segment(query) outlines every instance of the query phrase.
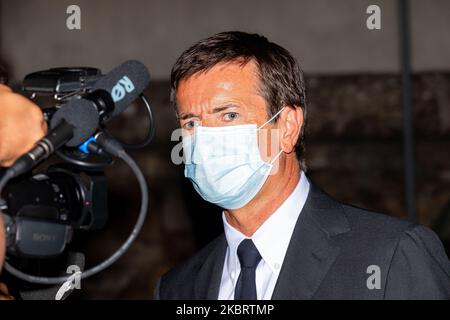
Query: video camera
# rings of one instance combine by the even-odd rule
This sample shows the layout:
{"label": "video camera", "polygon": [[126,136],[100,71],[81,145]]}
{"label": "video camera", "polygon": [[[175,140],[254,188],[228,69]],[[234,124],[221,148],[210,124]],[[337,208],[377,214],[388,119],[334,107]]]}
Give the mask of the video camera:
{"label": "video camera", "polygon": [[[111,153],[106,152],[96,141],[97,135],[93,135],[83,143],[75,146],[67,144],[54,150],[60,161],[37,174],[26,173],[12,179],[5,187],[1,194],[0,208],[3,213],[7,246],[7,255],[20,258],[35,258],[42,259],[56,257],[63,253],[77,230],[98,230],[103,228],[108,218],[107,197],[107,184],[104,172],[105,168],[113,162]],[[109,90],[99,90],[95,86],[102,81],[109,81],[97,68],[55,68],[32,73],[23,80],[23,90],[33,100],[41,99],[47,102],[39,104],[50,127],[54,116],[72,102],[87,99],[92,100],[99,115],[98,127],[94,132],[111,137],[105,125],[114,113],[112,104],[133,102],[134,98],[123,99],[125,94],[120,84],[127,85],[129,91],[135,89],[132,81],[133,69],[130,76],[124,76]],[[142,174],[129,156],[125,155],[121,158],[128,162],[140,183],[143,199],[139,219],[132,234],[118,251],[99,268],[92,270],[91,275],[111,264],[127,249],[136,235],[135,231],[141,227],[146,213],[148,201],[145,182]],[[138,144],[126,144],[110,138],[124,148],[142,148],[150,142],[154,133],[153,119],[150,106],[144,95],[139,91],[139,96],[147,109],[149,120],[149,130],[143,142]],[[148,84],[148,74],[144,66],[145,71],[142,91]],[[106,103],[97,96],[107,98]],[[48,283],[60,283],[59,279]],[[4,267],[12,269],[8,264]],[[121,111],[127,106],[121,106]],[[35,156],[30,152],[30,158]],[[81,108],[80,113],[86,111]],[[127,82],[122,84],[124,78]]]}

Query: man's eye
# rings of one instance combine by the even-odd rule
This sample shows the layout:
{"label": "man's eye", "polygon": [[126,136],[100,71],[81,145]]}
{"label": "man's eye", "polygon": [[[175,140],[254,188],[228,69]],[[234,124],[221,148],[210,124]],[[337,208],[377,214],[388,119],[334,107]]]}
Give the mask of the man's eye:
{"label": "man's eye", "polygon": [[238,113],[234,112],[228,112],[230,113],[226,113],[223,118],[226,121],[232,121],[237,119],[238,117]]}
{"label": "man's eye", "polygon": [[198,125],[198,121],[197,121],[192,120],[187,122],[182,126],[186,129],[191,129]]}

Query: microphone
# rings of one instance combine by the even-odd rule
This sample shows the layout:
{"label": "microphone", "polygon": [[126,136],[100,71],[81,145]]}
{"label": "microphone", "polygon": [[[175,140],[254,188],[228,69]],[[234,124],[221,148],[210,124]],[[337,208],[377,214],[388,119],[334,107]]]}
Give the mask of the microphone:
{"label": "microphone", "polygon": [[95,82],[92,89],[93,91],[81,99],[75,99],[70,101],[61,107],[53,116],[50,123],[50,132],[42,139],[38,142],[34,148],[24,155],[19,158],[7,171],[8,175],[12,178],[26,172],[42,161],[49,157],[54,151],[64,145],[71,147],[78,146],[87,140],[96,130],[100,122],[106,122],[112,117],[120,113],[130,104],[139,97],[143,90],[147,87],[150,80],[150,76],[146,67],[141,63],[135,60],[131,60],[122,64]]}
{"label": "microphone", "polygon": [[[74,136],[66,142],[66,146],[73,147],[78,146],[93,134],[99,122],[103,123],[122,112],[135,100],[136,100],[148,85],[150,80],[150,75],[145,65],[133,59],[122,64],[95,82],[92,88],[92,91],[81,99],[71,101],[55,113],[51,119],[50,126],[52,129],[58,126],[63,119],[73,125],[75,129],[79,129]],[[77,114],[92,109],[96,111],[98,117],[95,129],[89,131],[75,124],[79,120]]]}
{"label": "microphone", "polygon": [[116,116],[129,106],[132,102],[138,98],[148,85],[150,80],[150,75],[145,65],[138,61],[134,60],[131,60],[124,63],[111,71],[104,77],[95,82],[92,89],[93,93],[100,91],[106,91],[113,100],[113,105],[112,116]]}

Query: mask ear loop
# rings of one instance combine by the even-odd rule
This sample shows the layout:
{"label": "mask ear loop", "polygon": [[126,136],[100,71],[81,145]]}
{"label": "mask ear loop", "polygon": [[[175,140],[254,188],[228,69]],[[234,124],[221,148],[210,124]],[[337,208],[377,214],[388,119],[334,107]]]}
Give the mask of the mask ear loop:
{"label": "mask ear loop", "polygon": [[[279,157],[283,151],[284,150],[280,150],[276,156],[272,159],[271,158],[270,162],[268,163],[271,167],[273,164]],[[262,168],[262,167],[258,169],[259,170],[263,169]]]}
{"label": "mask ear loop", "polygon": [[[258,128],[258,130],[265,126],[265,125],[269,123],[281,113],[285,108],[285,106],[278,111],[278,112],[262,125]],[[284,150],[280,150],[278,153],[269,163],[272,164],[277,160],[283,151]]]}
{"label": "mask ear loop", "polygon": [[277,160],[283,151],[282,148],[278,153],[269,163],[272,164]]}
{"label": "mask ear loop", "polygon": [[259,129],[260,129],[269,123],[281,113],[285,108],[286,107],[282,107],[278,112],[267,121],[258,128]]}

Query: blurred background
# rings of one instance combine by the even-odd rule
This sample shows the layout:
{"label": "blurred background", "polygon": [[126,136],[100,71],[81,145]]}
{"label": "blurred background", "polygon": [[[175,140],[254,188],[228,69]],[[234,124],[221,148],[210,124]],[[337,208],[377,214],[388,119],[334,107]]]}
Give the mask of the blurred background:
{"label": "blurred background", "polygon": [[[450,235],[450,65],[450,2],[445,0],[413,0],[405,2],[388,0],[291,0],[263,1],[173,0],[131,1],[0,0],[0,60],[8,71],[11,85],[18,91],[25,74],[52,67],[77,66],[97,67],[106,72],[128,59],[139,59],[150,69],[152,80],[146,94],[152,103],[157,133],[148,148],[130,153],[145,172],[150,189],[150,210],[145,226],[129,252],[107,271],[84,281],[77,295],[78,299],[149,299],[160,275],[190,256],[222,232],[221,210],[201,200],[183,176],[183,167],[172,164],[170,156],[174,142],[169,138],[177,125],[174,111],[169,104],[169,77],[171,67],[182,51],[197,41],[220,31],[235,30],[260,33],[289,50],[299,61],[306,75],[308,115],[307,142],[308,177],[332,196],[344,202],[395,216],[413,219],[435,229],[449,251]],[[137,183],[126,166],[119,161],[107,169],[110,216],[106,227],[100,231],[81,235],[88,267],[104,259],[120,246],[134,225],[140,201]],[[111,124],[111,132],[128,141],[137,141],[144,136],[148,125],[143,108],[130,108]],[[68,30],[66,8],[74,3],[81,8],[81,30]],[[381,10],[381,29],[369,30],[366,25],[368,5],[378,5]]]}

